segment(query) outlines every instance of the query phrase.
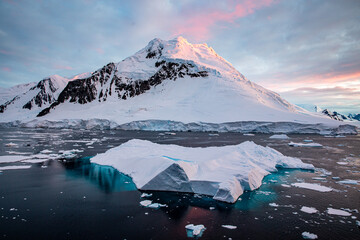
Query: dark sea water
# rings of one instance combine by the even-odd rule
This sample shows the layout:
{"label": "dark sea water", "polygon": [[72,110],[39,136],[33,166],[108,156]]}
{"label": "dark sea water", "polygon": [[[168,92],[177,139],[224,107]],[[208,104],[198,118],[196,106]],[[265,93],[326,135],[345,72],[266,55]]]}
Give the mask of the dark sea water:
{"label": "dark sea water", "polygon": [[[360,239],[360,230],[356,223],[360,218],[360,185],[342,184],[338,181],[346,179],[360,180],[360,136],[347,136],[342,138],[326,137],[319,135],[289,135],[289,140],[268,139],[272,135],[262,134],[251,136],[234,133],[221,133],[217,136],[211,136],[207,133],[179,132],[174,135],[163,135],[158,132],[123,131],[55,130],[10,128],[0,130],[0,155],[9,155],[9,151],[35,154],[45,149],[51,150],[56,153],[61,150],[79,149],[78,158],[70,161],[49,160],[42,163],[0,163],[0,167],[12,165],[31,165],[30,169],[14,170],[5,170],[0,173],[0,238],[5,239],[187,239],[185,224],[202,224],[207,228],[200,239],[302,239],[302,232],[315,233],[319,239]],[[285,169],[264,178],[263,184],[259,189],[251,192],[245,192],[235,204],[227,204],[215,201],[208,197],[185,194],[158,192],[148,199],[168,206],[157,209],[151,209],[140,206],[139,202],[145,200],[129,178],[110,167],[91,164],[88,158],[134,138],[143,139],[162,144],[176,144],[189,147],[197,147],[233,145],[249,140],[264,146],[269,146],[288,156],[299,157],[305,162],[325,170],[311,171],[291,170]],[[335,189],[329,193],[287,186],[300,181],[319,184]],[[305,139],[310,139],[323,145],[323,148],[298,148],[288,146],[289,141],[301,142]],[[328,207],[338,209],[344,208],[351,212],[351,216],[343,216],[329,215],[326,211]],[[320,212],[311,214],[300,211],[302,206],[315,207]],[[236,229],[226,229],[221,225],[234,225]],[[4,145],[11,142],[18,146],[8,147]],[[336,163],[345,161],[346,165]]]}

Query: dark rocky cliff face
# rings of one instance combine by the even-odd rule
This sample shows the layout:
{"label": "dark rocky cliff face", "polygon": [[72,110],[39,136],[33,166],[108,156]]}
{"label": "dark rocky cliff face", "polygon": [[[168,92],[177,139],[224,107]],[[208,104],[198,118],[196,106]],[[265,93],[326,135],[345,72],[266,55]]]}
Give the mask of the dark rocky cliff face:
{"label": "dark rocky cliff face", "polygon": [[335,120],[341,121],[349,119],[347,117],[341,114],[334,111],[334,112],[331,111],[327,109],[326,109],[322,111],[322,114],[326,115],[331,118]]}
{"label": "dark rocky cliff face", "polygon": [[[47,104],[52,104],[56,99],[54,95],[54,93],[58,90],[54,85],[53,81],[49,78],[41,80],[36,86],[30,88],[28,92],[33,91],[35,92],[38,91],[38,93],[26,103],[22,106],[23,109],[27,109],[30,110],[35,106],[42,107]],[[19,95],[1,105],[0,106],[0,113],[3,113],[10,104],[13,104],[23,96]],[[24,95],[27,93],[23,94]]]}
{"label": "dark rocky cliff face", "polygon": [[41,107],[45,104],[49,103],[50,104],[56,101],[54,94],[55,93],[57,89],[50,78],[47,79],[44,79],[40,81],[37,85],[30,89],[30,90],[34,90],[39,89],[39,93],[23,106],[24,109],[28,109],[31,110],[34,105]]}
{"label": "dark rocky cliff face", "polygon": [[[81,104],[85,104],[96,100],[100,102],[102,101],[106,101],[109,96],[116,93],[117,98],[123,100],[142,94],[154,86],[158,85],[167,80],[175,80],[186,76],[195,77],[207,77],[209,72],[203,71],[196,71],[195,66],[191,63],[181,63],[173,62],[159,61],[154,64],[158,71],[154,75],[147,79],[130,79],[117,73],[115,63],[109,63],[101,69],[93,73],[91,77],[84,79],[80,79],[69,82],[65,89],[60,94],[57,100],[49,107],[41,111],[37,116],[43,116],[47,114],[58,105],[67,101]],[[147,58],[153,58],[158,57],[161,52],[161,48],[159,51],[149,52]]]}

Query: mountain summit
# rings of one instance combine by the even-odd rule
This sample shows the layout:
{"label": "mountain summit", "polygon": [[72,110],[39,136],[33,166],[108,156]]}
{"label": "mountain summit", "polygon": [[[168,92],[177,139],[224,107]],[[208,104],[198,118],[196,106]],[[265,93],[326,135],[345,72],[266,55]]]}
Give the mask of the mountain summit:
{"label": "mountain summit", "polygon": [[319,123],[338,124],[324,117],[317,116],[289,103],[277,94],[249,81],[227,61],[221,57],[210,47],[206,44],[191,44],[184,37],[180,37],[167,41],[156,38],[150,41],[147,46],[131,56],[118,63],[111,63],[91,73],[80,74],[70,79],[55,77],[49,78],[47,87],[36,86],[1,105],[2,121],[31,120],[35,118],[43,120],[60,121],[66,119],[106,119],[119,124],[126,124],[136,121],[158,120],[180,122],[185,124],[194,122],[217,123],[253,121],[264,122],[291,122],[311,124]]}

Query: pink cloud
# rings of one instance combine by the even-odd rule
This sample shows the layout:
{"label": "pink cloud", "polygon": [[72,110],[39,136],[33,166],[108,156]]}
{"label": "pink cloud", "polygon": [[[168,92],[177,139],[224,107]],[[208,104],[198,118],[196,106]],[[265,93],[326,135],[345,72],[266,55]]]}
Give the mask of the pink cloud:
{"label": "pink cloud", "polygon": [[2,71],[11,72],[11,68],[7,67],[2,67]]}
{"label": "pink cloud", "polygon": [[100,54],[104,54],[104,50],[101,48],[95,48],[95,51]]}
{"label": "pink cloud", "polygon": [[54,65],[55,70],[56,69],[65,70],[72,70],[74,69],[70,66],[58,65]]}
{"label": "pink cloud", "polygon": [[1,49],[0,48],[0,52],[1,54],[10,55],[16,55],[12,52],[8,51]]}
{"label": "pink cloud", "polygon": [[231,5],[228,7],[233,9],[233,11],[218,10],[214,10],[206,12],[199,12],[193,13],[187,18],[178,25],[173,31],[173,35],[188,35],[198,40],[205,40],[209,38],[210,32],[210,28],[219,22],[233,23],[236,19],[244,17],[253,13],[258,9],[271,5],[275,1],[271,0],[245,0],[247,1],[242,1],[234,6],[234,2],[229,4]]}

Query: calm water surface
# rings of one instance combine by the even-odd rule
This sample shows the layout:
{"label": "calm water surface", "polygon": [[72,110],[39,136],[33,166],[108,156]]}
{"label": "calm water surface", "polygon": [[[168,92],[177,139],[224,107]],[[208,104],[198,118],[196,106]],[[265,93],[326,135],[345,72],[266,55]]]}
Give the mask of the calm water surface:
{"label": "calm water surface", "polygon": [[[347,136],[343,138],[329,138],[318,135],[289,135],[290,140],[281,140],[269,139],[270,135],[262,134],[250,136],[234,133],[221,133],[217,136],[209,136],[209,133],[199,133],[185,132],[174,135],[164,135],[157,132],[125,131],[52,130],[11,128],[12,129],[0,129],[0,155],[8,155],[12,152],[35,154],[45,149],[51,150],[56,153],[61,150],[79,149],[78,159],[66,162],[52,160],[42,163],[30,164],[32,168],[20,170],[5,170],[0,173],[0,238],[7,239],[187,239],[185,227],[189,223],[205,225],[206,229],[200,239],[302,239],[301,233],[307,231],[318,235],[319,239],[360,239],[360,231],[355,222],[360,219],[360,185],[339,184],[338,180],[333,178],[360,180],[360,136]],[[318,171],[282,170],[265,178],[260,189],[244,193],[234,205],[217,202],[207,197],[194,196],[189,194],[155,193],[148,199],[168,205],[164,208],[152,209],[141,207],[139,203],[143,199],[130,178],[109,167],[96,165],[89,162],[88,158],[134,138],[143,139],[162,144],[176,144],[189,147],[221,146],[237,144],[249,140],[264,146],[270,146],[288,156],[299,157],[305,162],[314,164]],[[283,187],[299,181],[314,183],[333,188],[332,192],[325,193],[293,187]],[[310,139],[323,145],[323,148],[296,148],[288,146],[289,141],[301,142],[305,139]],[[330,215],[326,212],[328,207],[348,209],[352,215],[347,217]],[[300,211],[302,206],[317,208],[318,213],[311,214]],[[0,167],[11,165],[29,165],[29,163],[0,163]],[[222,228],[224,224],[238,226],[233,230]],[[8,147],[4,145],[11,142],[18,146]],[[277,207],[270,206],[269,203],[277,203]],[[336,162],[346,162],[345,166]]]}

